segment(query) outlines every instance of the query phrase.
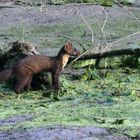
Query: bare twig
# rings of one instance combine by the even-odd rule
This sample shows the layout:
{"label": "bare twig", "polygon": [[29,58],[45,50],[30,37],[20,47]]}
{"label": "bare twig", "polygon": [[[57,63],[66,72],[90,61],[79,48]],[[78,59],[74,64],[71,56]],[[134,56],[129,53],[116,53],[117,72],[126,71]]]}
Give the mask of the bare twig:
{"label": "bare twig", "polygon": [[130,11],[122,4],[117,0],[115,0],[115,2],[122,6],[130,15],[140,23],[140,20]]}
{"label": "bare twig", "polygon": [[100,24],[98,19],[94,13],[92,11],[92,14],[94,17],[101,31],[101,45],[103,43],[102,40],[103,36],[104,38],[105,41],[106,39],[106,37],[104,32],[102,32],[102,28]]}
{"label": "bare twig", "polygon": [[132,36],[139,34],[140,34],[140,31],[133,33],[125,37],[120,39],[113,42],[107,43],[108,45],[112,44],[110,45],[118,43],[126,39],[131,37]]}
{"label": "bare twig", "polygon": [[102,32],[102,34],[105,40],[106,45],[107,44],[106,35],[105,37],[104,29],[108,19],[108,15],[105,9],[104,8],[103,6],[103,10],[105,14],[105,20],[101,30]]}
{"label": "bare twig", "polygon": [[[105,41],[105,42],[104,46],[102,43],[100,46],[100,51],[101,53],[106,50],[108,49],[108,45],[106,45],[107,43],[106,36],[104,30],[106,24],[108,19],[108,15],[105,9],[104,8],[103,6],[103,10],[105,14],[105,19],[103,25],[101,29],[102,34],[101,41],[102,41],[103,36]],[[105,46],[106,46],[106,47],[105,48]]]}
{"label": "bare twig", "polygon": [[94,33],[92,29],[83,16],[80,10],[76,7],[74,7],[79,13],[81,18],[87,26],[91,32],[92,37],[91,41],[93,46],[94,38]]}
{"label": "bare twig", "polygon": [[[106,35],[105,35],[104,29],[108,19],[108,15],[105,9],[104,9],[104,7],[103,7],[103,10],[105,14],[105,19],[104,22],[101,28],[101,24],[99,22],[98,18],[96,17],[96,15],[92,12],[92,14],[95,17],[95,19],[101,31],[101,44],[97,46],[99,47],[100,52],[104,51],[104,49],[106,50],[107,49],[109,50],[110,49],[110,46],[109,49],[107,48],[108,46],[104,48],[104,46],[106,46],[107,43]],[[104,38],[105,44],[103,45],[103,38]],[[102,50],[103,49],[103,50]]]}
{"label": "bare twig", "polygon": [[92,12],[92,14],[94,17],[101,31],[102,31],[102,28],[96,15]]}

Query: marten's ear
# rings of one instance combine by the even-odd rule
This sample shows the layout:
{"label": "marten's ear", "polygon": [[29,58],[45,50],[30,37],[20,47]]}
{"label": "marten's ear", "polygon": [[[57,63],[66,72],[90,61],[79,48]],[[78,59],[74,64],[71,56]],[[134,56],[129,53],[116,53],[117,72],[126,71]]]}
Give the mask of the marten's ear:
{"label": "marten's ear", "polygon": [[70,41],[66,43],[64,48],[66,51],[71,49],[72,47],[72,43]]}

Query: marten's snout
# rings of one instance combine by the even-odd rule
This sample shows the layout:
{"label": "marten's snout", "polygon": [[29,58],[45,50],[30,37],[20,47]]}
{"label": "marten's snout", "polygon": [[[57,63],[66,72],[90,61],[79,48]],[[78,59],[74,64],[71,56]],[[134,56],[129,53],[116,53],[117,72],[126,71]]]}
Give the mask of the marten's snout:
{"label": "marten's snout", "polygon": [[76,56],[76,57],[80,55],[80,51],[76,49],[75,48],[72,56]]}
{"label": "marten's snout", "polygon": [[80,55],[80,51],[74,48],[73,49],[73,50],[66,53],[72,57],[78,57]]}

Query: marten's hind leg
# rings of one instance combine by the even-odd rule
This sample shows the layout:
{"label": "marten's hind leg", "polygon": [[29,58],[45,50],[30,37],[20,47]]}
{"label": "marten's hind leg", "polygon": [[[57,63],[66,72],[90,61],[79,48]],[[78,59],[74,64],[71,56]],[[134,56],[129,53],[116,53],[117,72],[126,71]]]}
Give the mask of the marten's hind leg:
{"label": "marten's hind leg", "polygon": [[26,88],[30,90],[31,88],[32,76],[30,76],[26,86]]}
{"label": "marten's hind leg", "polygon": [[15,90],[15,91],[18,95],[22,89],[26,86],[30,78],[29,76],[19,76],[21,77],[17,77],[17,83],[14,90]]}

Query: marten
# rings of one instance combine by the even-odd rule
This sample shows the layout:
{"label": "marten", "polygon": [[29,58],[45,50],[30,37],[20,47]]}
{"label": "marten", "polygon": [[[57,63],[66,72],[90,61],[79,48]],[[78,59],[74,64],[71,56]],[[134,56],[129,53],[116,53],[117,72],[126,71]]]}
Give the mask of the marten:
{"label": "marten", "polygon": [[59,77],[61,73],[63,68],[64,68],[68,61],[71,56],[77,57],[80,53],[77,49],[73,47],[72,43],[69,40],[60,50],[56,57],[50,57],[41,55],[37,55],[29,56],[26,57],[17,61],[13,67],[0,72],[0,83],[2,83],[9,79],[12,75],[15,76],[16,80],[16,84],[14,88],[14,90],[18,95],[22,89],[26,88],[30,89],[31,87],[31,83],[33,75],[39,73],[43,71],[51,72],[52,78],[52,86],[54,90],[59,90]]}

